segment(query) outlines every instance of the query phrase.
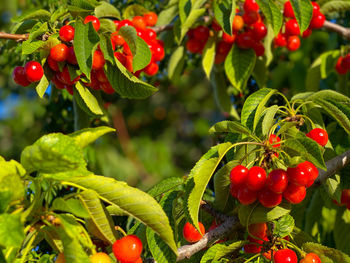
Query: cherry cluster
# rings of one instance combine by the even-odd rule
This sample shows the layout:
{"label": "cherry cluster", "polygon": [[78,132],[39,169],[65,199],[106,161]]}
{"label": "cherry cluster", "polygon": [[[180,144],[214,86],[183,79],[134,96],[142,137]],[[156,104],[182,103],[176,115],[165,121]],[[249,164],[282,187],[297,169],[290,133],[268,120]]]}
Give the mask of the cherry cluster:
{"label": "cherry cluster", "polygon": [[43,69],[40,63],[35,61],[28,61],[24,67],[20,66],[15,67],[12,76],[16,84],[17,84],[24,87],[29,86],[32,82],[36,82],[40,81],[44,73]]}
{"label": "cherry cluster", "polygon": [[[248,235],[247,240],[250,242],[244,246],[244,251],[247,253],[255,253],[253,254],[261,253],[266,259],[271,261],[273,256],[273,263],[297,263],[298,259],[297,254],[292,250],[288,248],[283,248],[283,246],[270,242],[270,237],[269,230],[266,223],[256,223],[248,225]],[[307,253],[298,263],[321,263],[321,261],[317,254],[313,253]],[[287,236],[282,239],[289,241],[289,237]]]}
{"label": "cherry cluster", "polygon": [[[254,49],[257,56],[262,56],[265,51],[264,45],[261,41],[267,36],[267,27],[263,22],[259,12],[259,5],[253,0],[245,0],[243,7],[244,13],[241,17],[241,13],[239,9],[236,10],[236,14],[233,20],[232,27],[232,35],[227,34],[226,32],[222,32],[221,38],[218,42],[216,48],[215,64],[219,64],[223,62],[235,42],[240,49]],[[187,34],[188,38],[186,45],[187,50],[192,53],[202,53],[204,47],[211,33],[210,28],[203,25],[196,26],[196,28],[189,30]],[[214,31],[221,33],[222,29],[214,19],[211,26]]]}
{"label": "cherry cluster", "polygon": [[159,68],[157,62],[162,60],[165,56],[163,40],[157,39],[157,34],[151,27],[155,25],[158,19],[157,14],[153,12],[149,12],[141,16],[137,16],[133,17],[132,21],[127,19],[119,21],[117,20],[114,21],[117,31],[112,34],[111,39],[112,43],[118,50],[114,54],[117,59],[125,66],[128,71],[133,72],[132,62],[133,56],[130,49],[128,45],[121,35],[118,34],[119,29],[124,26],[131,26],[135,28],[138,36],[142,38],[148,45],[151,51],[152,57],[150,63],[143,69],[134,73],[137,77],[142,71],[149,76],[153,76],[157,73]]}
{"label": "cherry cluster", "polygon": [[339,57],[336,64],[335,69],[338,73],[342,75],[345,74],[350,71],[350,54],[347,54],[347,55]]}
{"label": "cherry cluster", "polygon": [[[257,200],[265,207],[271,208],[280,204],[283,198],[293,204],[298,204],[306,197],[306,189],[312,185],[318,176],[318,170],[310,161],[305,161],[294,167],[288,167],[287,170],[279,169],[272,169],[267,176],[267,174],[264,168],[258,166],[254,166],[249,169],[242,165],[238,165],[233,168],[230,173],[230,194],[234,197],[243,205],[248,205],[253,203]],[[328,143],[328,135],[326,131],[320,128],[315,128],[306,134],[306,136],[316,141],[319,145],[324,146]],[[277,136],[272,134],[269,138],[269,143],[274,148],[280,147],[280,138]]]}
{"label": "cherry cluster", "polygon": [[[300,39],[299,37],[301,32],[298,24],[290,1],[286,1],[284,5],[284,10],[283,14],[285,18],[284,30],[283,32],[283,27],[277,36],[275,37],[274,42],[275,47],[286,47],[290,51],[294,51],[300,48]],[[318,29],[322,27],[325,21],[325,16],[320,11],[320,6],[316,2],[312,2],[313,8],[313,15],[308,28],[303,32],[302,37],[305,38],[309,37],[311,34],[313,29]]]}
{"label": "cherry cluster", "polygon": [[112,249],[115,256],[119,263],[142,263],[141,254],[143,247],[141,240],[135,235],[128,235],[114,242]]}

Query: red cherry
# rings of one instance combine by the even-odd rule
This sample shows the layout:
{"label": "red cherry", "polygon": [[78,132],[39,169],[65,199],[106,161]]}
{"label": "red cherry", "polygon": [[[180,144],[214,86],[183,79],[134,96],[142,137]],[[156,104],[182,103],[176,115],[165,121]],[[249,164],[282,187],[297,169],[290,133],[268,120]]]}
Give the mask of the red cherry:
{"label": "red cherry", "polygon": [[118,29],[120,22],[119,20],[113,20],[114,23],[116,27],[116,29]]}
{"label": "red cherry", "polygon": [[241,165],[237,165],[231,170],[230,174],[230,178],[231,184],[236,185],[238,185],[243,184],[248,174],[248,170],[245,166]]}
{"label": "red cherry", "polygon": [[135,235],[128,235],[114,242],[113,246],[112,247],[113,252],[117,260],[127,263],[135,262],[140,256],[143,248],[141,240]]}
{"label": "red cherry", "polygon": [[73,86],[67,85],[65,85],[65,87],[69,94],[72,95],[74,94],[74,91]]}
{"label": "red cherry", "polygon": [[296,254],[293,250],[287,249],[279,249],[274,255],[274,263],[297,263],[298,261],[297,255]]}
{"label": "red cherry", "polygon": [[267,29],[266,25],[262,22],[255,22],[257,23],[252,24],[252,30],[253,36],[255,39],[255,40],[259,41],[264,38],[266,37],[267,33]]}
{"label": "red cherry", "polygon": [[85,17],[84,24],[88,24],[87,23],[91,22],[95,30],[98,31],[100,28],[100,22],[98,18],[94,16],[90,15],[89,15]]}
{"label": "red cherry", "polygon": [[282,202],[282,194],[278,194],[274,192],[273,192],[267,188],[263,188],[258,194],[258,198],[260,203],[265,207],[270,208],[274,207],[278,205]]}
{"label": "red cherry", "polygon": [[151,27],[156,25],[158,16],[157,15],[157,14],[153,12],[149,12],[149,13],[144,14],[144,19],[147,25]]}
{"label": "red cherry", "polygon": [[308,253],[303,259],[298,262],[301,263],[321,263],[321,259],[319,258],[317,254],[313,253]]}
{"label": "red cherry", "polygon": [[265,52],[265,48],[263,44],[260,42],[255,42],[253,46],[253,48],[255,52],[256,56],[263,56]]}
{"label": "red cherry", "polygon": [[211,25],[214,31],[218,32],[222,30],[221,26],[219,24],[215,19],[216,18],[214,18]]}
{"label": "red cherry", "polygon": [[118,32],[114,32],[113,34],[112,32],[111,39],[115,44],[116,46],[120,46],[124,44],[125,42],[124,38],[120,35],[119,36]]}
{"label": "red cherry", "polygon": [[193,34],[194,38],[196,38],[198,40],[203,41],[207,41],[209,37],[209,28],[205,26],[201,25],[199,26],[198,26],[194,29]]}
{"label": "red cherry", "polygon": [[248,174],[246,178],[245,183],[248,189],[249,189],[252,191],[258,191],[264,187],[266,180],[266,171],[261,167],[257,166],[253,166],[253,167],[249,169]]}
{"label": "red cherry", "polygon": [[71,47],[69,47],[68,51],[67,62],[73,65],[78,65],[77,59],[75,54],[73,46]]}
{"label": "red cherry", "polygon": [[102,252],[97,252],[99,253],[96,253],[89,258],[91,263],[111,263],[111,259],[110,258],[107,254]]}
{"label": "red cherry", "polygon": [[283,13],[285,17],[290,18],[295,18],[295,15],[290,1],[286,1],[288,2],[285,2],[284,7],[284,13]]}
{"label": "red cherry", "polygon": [[222,40],[227,43],[232,44],[235,42],[236,36],[235,34],[231,35],[227,34],[228,33],[224,32],[223,31]]}
{"label": "red cherry", "polygon": [[268,241],[267,237],[262,238],[265,240],[256,239],[248,235],[247,240],[251,242],[251,243],[245,245],[244,248],[245,253],[252,253],[256,254],[260,252],[262,248],[262,246],[261,246],[264,242],[264,241]]}
{"label": "red cherry", "polygon": [[258,223],[250,224],[248,227],[248,231],[249,235],[250,235],[254,238],[265,239],[263,238],[267,237],[267,229],[268,231],[267,225],[264,221],[263,223]]}
{"label": "red cherry", "polygon": [[68,25],[64,25],[60,30],[59,32],[60,38],[63,41],[69,42],[74,39],[74,36],[75,30],[72,26]]}
{"label": "red cherry", "polygon": [[62,83],[59,79],[57,75],[58,74],[54,75],[52,79],[51,80],[51,81],[55,86],[57,89],[64,89],[66,88],[66,84]]}
{"label": "red cherry", "polygon": [[328,140],[328,135],[326,131],[326,130],[319,128],[314,128],[316,129],[312,129],[310,132],[306,134],[306,136],[312,139],[322,146],[325,146],[327,144]]}
{"label": "red cherry", "polygon": [[95,71],[96,77],[98,81],[103,83],[108,82],[108,79],[103,69],[102,69]]}
{"label": "red cherry", "polygon": [[68,67],[67,66],[63,68],[63,71],[58,73],[58,75],[57,75],[59,80],[63,83],[67,85],[72,85],[77,82],[80,78],[80,76],[79,76],[72,80],[70,75]]}
{"label": "red cherry", "polygon": [[302,37],[305,38],[309,37],[312,33],[312,30],[309,28],[307,29],[303,32]]}
{"label": "red cherry", "polygon": [[201,51],[202,45],[197,39],[191,38],[193,39],[189,39],[186,43],[186,48],[189,52],[194,53],[199,53]]}
{"label": "red cherry", "polygon": [[248,205],[254,203],[257,199],[257,193],[256,191],[252,191],[242,185],[243,186],[239,188],[237,194],[237,198],[241,204],[246,205]]}
{"label": "red cherry", "polygon": [[151,41],[156,39],[157,35],[155,31],[154,30],[150,28],[146,28],[143,33],[144,35],[144,40],[147,42]]}
{"label": "red cherry", "polygon": [[183,228],[183,236],[187,242],[194,243],[200,240],[205,233],[205,229],[204,225],[200,222],[198,222],[199,226],[200,234],[197,230],[193,225],[188,222],[187,221]]}
{"label": "red cherry", "polygon": [[233,45],[224,41],[220,41],[217,43],[216,52],[220,54],[224,54],[226,56],[229,52],[232,46]]}
{"label": "red cherry", "polygon": [[100,83],[100,86],[103,91],[107,94],[113,94],[115,92],[113,88],[109,82],[103,82],[105,83]]}
{"label": "red cherry", "polygon": [[301,163],[295,167],[291,167],[287,168],[287,170],[288,180],[293,183],[302,186],[306,186],[311,178],[311,176],[305,166]]}
{"label": "red cherry", "polygon": [[260,16],[258,12],[252,11],[248,11],[250,12],[247,12],[242,16],[243,20],[246,24],[250,25],[260,20]]}
{"label": "red cherry", "polygon": [[306,190],[305,186],[299,186],[292,183],[290,183],[287,187],[283,193],[283,197],[288,201],[293,204],[297,204],[304,200],[304,199],[306,195]]}
{"label": "red cherry", "polygon": [[285,33],[288,35],[300,35],[300,29],[296,19],[290,19],[290,20],[286,22],[285,27]]}
{"label": "red cherry", "polygon": [[230,194],[235,198],[239,197],[238,196],[238,190],[242,187],[246,187],[243,185],[236,185],[230,184]]}
{"label": "red cherry", "polygon": [[121,27],[126,26],[133,26],[133,25],[132,21],[131,21],[127,19],[119,21],[117,29],[119,30]]}
{"label": "red cherry", "polygon": [[349,71],[350,69],[350,54],[348,54],[344,57],[343,58],[341,64],[342,68],[343,68],[347,71]]}
{"label": "red cherry", "polygon": [[340,56],[337,61],[335,68],[335,69],[337,72],[337,73],[342,75],[347,73],[347,70],[342,66],[342,62],[344,58],[341,56]]}
{"label": "red cherry", "polygon": [[346,205],[350,203],[350,189],[345,189],[342,191],[341,198],[341,203],[339,204],[343,205]]}
{"label": "red cherry", "polygon": [[15,83],[21,86],[25,87],[29,85],[30,85],[31,82],[27,79],[26,74],[24,67],[18,66],[14,68],[12,75],[13,78]]}
{"label": "red cherry", "polygon": [[94,52],[93,59],[92,69],[97,70],[102,68],[105,64],[105,60],[103,54],[100,50],[97,50]]}
{"label": "red cherry", "polygon": [[286,188],[288,184],[288,181],[287,172],[281,169],[275,169],[277,170],[272,170],[269,174],[266,181],[266,186],[272,191],[279,194],[283,192]]}
{"label": "red cherry", "polygon": [[47,58],[47,62],[50,68],[54,71],[59,71],[59,67],[58,62],[51,58],[53,57],[49,56]]}
{"label": "red cherry", "polygon": [[276,148],[280,147],[281,144],[276,144],[281,141],[280,137],[276,136],[275,134],[271,134],[269,137],[269,143],[273,146],[271,147]]}
{"label": "red cherry", "polygon": [[246,0],[244,3],[243,8],[245,12],[254,11],[256,12],[259,11],[259,7],[258,2],[257,4],[255,0]]}
{"label": "red cherry", "polygon": [[144,70],[145,74],[149,75],[147,76],[152,76],[156,74],[158,71],[159,67],[157,63],[153,62],[151,62]]}
{"label": "red cherry", "polygon": [[164,49],[161,45],[156,42],[154,43],[153,43],[151,51],[152,51],[152,58],[156,61],[160,61],[164,58],[165,54]]}
{"label": "red cherry", "polygon": [[253,37],[251,32],[249,31],[237,35],[236,42],[238,47],[244,49],[248,49],[253,47],[255,41]]}
{"label": "red cherry", "polygon": [[235,32],[237,32],[243,28],[244,26],[244,21],[242,17],[243,16],[237,15],[236,14],[233,20],[232,26],[232,30]]}
{"label": "red cherry", "polygon": [[287,49],[291,51],[295,51],[295,50],[299,49],[300,45],[300,40],[298,36],[289,36],[287,42]]}
{"label": "red cherry", "polygon": [[35,61],[30,61],[26,63],[25,68],[24,66],[26,76],[29,82],[35,82],[40,81],[44,73],[43,69],[40,63]]}
{"label": "red cherry", "polygon": [[61,43],[51,48],[50,53],[51,58],[58,62],[62,62],[66,60],[68,56],[68,48],[65,44]]}
{"label": "red cherry", "polygon": [[322,27],[325,21],[325,16],[320,12],[316,12],[316,13],[314,12],[313,16],[310,22],[309,28],[312,29],[317,29]]}
{"label": "red cherry", "polygon": [[310,3],[313,5],[313,13],[320,11],[320,6],[317,4],[319,3],[313,2]]}
{"label": "red cherry", "polygon": [[287,45],[287,39],[285,35],[281,33],[279,33],[274,39],[274,44],[279,47],[283,47]]}
{"label": "red cherry", "polygon": [[224,62],[226,58],[227,54],[223,54],[217,53],[216,52],[215,57],[214,63],[216,64],[220,64]]}
{"label": "red cherry", "polygon": [[134,18],[133,16],[132,23],[135,28],[141,29],[145,29],[147,25],[142,16],[135,16]]}

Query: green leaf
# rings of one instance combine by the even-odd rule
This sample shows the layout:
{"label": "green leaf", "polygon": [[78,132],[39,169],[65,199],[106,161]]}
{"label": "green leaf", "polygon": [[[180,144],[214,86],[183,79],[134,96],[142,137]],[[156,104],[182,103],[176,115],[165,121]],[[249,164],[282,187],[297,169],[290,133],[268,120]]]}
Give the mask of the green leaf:
{"label": "green leaf", "polygon": [[85,105],[86,107],[81,108],[84,110],[87,108],[89,111],[89,112],[95,115],[103,115],[103,111],[100,106],[99,103],[96,98],[90,91],[89,89],[81,84],[81,82],[77,82],[75,86],[75,87],[78,92],[73,94],[75,98],[80,97],[79,99],[80,103],[82,101]]}
{"label": "green leaf", "polygon": [[71,182],[86,189],[90,189],[96,191],[100,199],[111,204],[117,205],[119,207],[127,214],[136,218],[156,232],[169,246],[176,254],[178,252],[174,241],[172,229],[170,227],[168,218],[165,214],[161,207],[154,198],[138,189],[128,186],[126,183],[117,181],[112,178],[102,177],[104,176],[89,175],[91,176],[64,178],[69,182]]}
{"label": "green leaf", "polygon": [[[316,254],[320,257],[322,263],[323,262],[346,263],[350,263],[350,257],[344,253],[339,250],[321,245],[317,243],[307,242],[308,243],[304,243],[302,249],[307,252],[310,253],[312,252]],[[329,261],[329,259],[331,260],[333,261]]]}
{"label": "green leaf", "polygon": [[29,10],[25,12],[21,15],[20,16],[13,19],[11,20],[14,22],[21,22],[27,20],[33,19],[38,20],[47,21],[50,19],[51,15],[49,11],[42,9],[35,9],[33,10]]}
{"label": "green leaf", "polygon": [[177,15],[178,13],[178,1],[176,0],[169,2],[166,8],[163,9],[158,15],[157,23],[156,26],[161,26],[170,24]]}
{"label": "green leaf", "polygon": [[110,127],[104,126],[98,126],[100,127],[92,128],[87,128],[80,130],[77,131],[73,133],[69,134],[69,136],[73,138],[78,146],[82,148],[86,147],[88,145],[96,140],[100,137],[107,133],[113,132],[116,130],[115,129]]}
{"label": "green leaf", "polygon": [[185,50],[184,46],[180,46],[176,48],[176,49],[172,54],[169,60],[167,69],[168,73],[168,77],[173,81],[178,81],[182,72],[185,62]]}
{"label": "green leaf", "polygon": [[218,133],[224,133],[222,132],[229,133],[233,133],[244,134],[249,136],[251,134],[248,128],[236,121],[222,121],[218,123],[217,123],[209,129],[209,133],[213,134]]}
{"label": "green leaf", "polygon": [[311,162],[318,167],[323,169],[326,170],[327,168],[324,161],[322,152],[318,143],[308,137],[303,133],[302,132],[298,132],[296,136],[293,138],[285,140],[284,147],[292,150],[298,153],[298,155],[302,156],[307,160]]}
{"label": "green leaf", "polygon": [[350,230],[350,212],[348,209],[344,208],[345,209],[339,209],[337,212],[336,219],[334,225],[333,235],[335,242],[336,248],[337,248],[348,254],[350,254],[350,246],[349,248],[350,236],[348,234]]}
{"label": "green leaf", "polygon": [[131,4],[133,5],[128,5],[123,12],[123,18],[126,19],[131,19],[135,16],[141,16],[146,13],[149,12],[144,6],[137,4]]}
{"label": "green leaf", "polygon": [[100,39],[97,33],[93,27],[91,23],[84,24],[79,18],[76,22],[75,26],[74,47],[74,51],[80,68],[85,75],[90,79],[90,73],[92,68],[92,64],[93,52],[97,45]]}
{"label": "green leaf", "polygon": [[341,0],[341,1],[334,0],[332,1],[327,1],[321,6],[320,11],[324,14],[326,15],[332,13],[336,13],[348,11],[350,10],[350,2],[348,1]]}
{"label": "green leaf", "polygon": [[268,22],[273,28],[274,33],[276,36],[279,32],[282,26],[283,22],[283,17],[279,7],[276,5],[274,1],[268,0],[256,0],[259,5],[262,11]]}
{"label": "green leaf", "polygon": [[290,215],[288,214],[282,217],[278,220],[274,222],[274,226],[275,226],[273,230],[273,234],[278,236],[282,238],[289,235],[293,230],[295,225],[294,220],[294,218]]}
{"label": "green leaf", "polygon": [[322,184],[329,196],[332,200],[335,200],[339,202],[340,204],[341,199],[341,195],[342,193],[340,176],[339,175],[335,175],[335,176],[325,179],[327,180]]}
{"label": "green leaf", "polygon": [[308,69],[307,73],[306,78],[305,86],[307,91],[318,91],[319,89],[320,82],[321,78],[321,70],[320,72],[321,64],[321,59],[319,56],[312,64]]}
{"label": "green leaf", "polygon": [[201,201],[206,188],[217,167],[228,150],[233,146],[229,142],[218,145],[217,149],[218,153],[218,157],[213,157],[209,159],[203,159],[199,161],[191,171],[189,176],[186,182],[186,196],[188,196],[186,204],[187,210],[192,221],[195,227],[199,230],[198,221],[198,214],[200,206]]}
{"label": "green leaf", "polygon": [[124,98],[137,99],[143,99],[148,97],[158,90],[158,89],[149,84],[142,81],[137,78],[128,72],[124,66],[117,60],[115,60],[116,66],[117,64],[118,69],[112,66],[111,64],[107,63],[106,74],[108,79],[112,86],[114,90]]}
{"label": "green leaf", "polygon": [[266,63],[267,65],[266,57],[258,57],[256,60],[256,61],[252,74],[258,85],[260,89],[264,88],[266,86],[267,76],[268,74],[267,67]]}
{"label": "green leaf", "polygon": [[202,65],[208,79],[210,79],[210,75],[213,67],[215,56],[215,52],[216,42],[214,37],[210,37],[206,43],[204,48],[203,50],[203,54]]}
{"label": "green leaf", "polygon": [[178,188],[184,184],[183,179],[178,177],[172,177],[165,179],[160,182],[147,191],[148,194],[155,198],[156,198],[168,192],[169,191],[178,189]]}
{"label": "green leaf", "polygon": [[100,47],[105,59],[106,60],[108,61],[112,64],[114,64],[114,51],[112,46],[111,39],[108,35],[101,34],[100,37]]}
{"label": "green leaf", "polygon": [[22,55],[24,55],[31,54],[37,50],[45,44],[45,41],[39,40],[36,39],[41,36],[47,32],[48,30],[48,26],[47,22],[46,22],[42,24],[39,22],[34,26],[30,32],[28,39],[22,43]]}
{"label": "green leaf", "polygon": [[254,130],[261,116],[261,115],[265,108],[265,105],[273,94],[277,93],[277,91],[276,90],[264,88],[254,93],[248,97],[243,106],[241,116],[241,123],[252,131]]}
{"label": "green leaf", "polygon": [[127,216],[127,214],[119,207],[115,205],[109,205],[111,206],[107,206],[106,208],[108,212],[110,215],[121,216]]}
{"label": "green leaf", "polygon": [[96,192],[92,190],[87,190],[80,193],[79,197],[89,214],[91,220],[99,232],[100,233],[99,237],[102,236],[104,241],[107,241],[111,246],[116,240],[117,234],[114,228],[114,224],[112,219],[108,213],[107,214],[106,209],[101,202]]}
{"label": "green leaf", "polygon": [[53,23],[57,21],[59,21],[63,19],[64,19],[64,17],[69,15],[68,13],[68,9],[65,7],[62,6],[60,7],[54,11],[52,15],[51,14],[50,22]]}
{"label": "green leaf", "polygon": [[98,1],[94,0],[71,0],[71,4],[74,6],[89,10],[94,10],[96,6],[98,6],[100,3]]}
{"label": "green leaf", "polygon": [[44,95],[46,90],[47,89],[49,85],[49,81],[47,80],[46,75],[43,75],[43,76],[40,81],[38,85],[36,86],[36,90],[39,97],[42,98],[43,98]]}
{"label": "green leaf", "polygon": [[206,263],[217,262],[224,257],[227,256],[235,251],[240,249],[242,247],[248,242],[246,241],[236,241],[232,243],[227,242],[218,244],[216,244],[208,249],[205,253],[201,259],[200,263]]}
{"label": "green leaf", "polygon": [[20,214],[0,214],[0,246],[5,247],[20,247],[22,242],[23,241],[25,237],[24,232],[24,228],[22,223]]}
{"label": "green leaf", "polygon": [[279,108],[277,105],[274,105],[266,109],[266,113],[262,122],[262,133],[264,136],[268,135],[268,133],[273,125],[275,124],[276,120],[275,121],[275,116]]}
{"label": "green leaf", "polygon": [[290,203],[286,201],[282,201],[280,205],[273,208],[267,208],[255,203],[252,204],[247,206],[248,205],[240,205],[238,212],[240,223],[245,226],[253,223],[266,222],[272,221],[285,215],[291,212],[291,205]]}
{"label": "green leaf", "polygon": [[111,19],[105,18],[101,18],[100,21],[100,26],[99,33],[105,34],[114,33],[116,31],[116,27],[114,23]]}
{"label": "green leaf", "polygon": [[77,216],[78,217],[85,218],[89,218],[90,216],[86,209],[84,208],[79,200],[70,198],[71,199],[66,200],[62,198],[58,197],[60,198],[56,198],[53,202],[51,208],[52,211],[61,211],[71,213]]}
{"label": "green leaf", "polygon": [[309,25],[312,18],[313,11],[313,7],[310,0],[291,0],[292,7],[297,21],[300,28],[301,34],[307,29]]}
{"label": "green leaf", "polygon": [[232,27],[233,21],[236,11],[236,5],[235,1],[231,0],[214,0],[213,2],[213,6],[214,16],[216,20],[225,32],[230,35],[232,34]]}
{"label": "green leaf", "polygon": [[227,76],[234,88],[240,91],[245,87],[248,79],[252,72],[254,68],[256,57],[255,53],[253,49],[242,50],[236,45],[234,44],[226,58],[225,63],[225,71]]}
{"label": "green leaf", "polygon": [[119,19],[121,18],[119,10],[112,5],[106,2],[101,2],[101,4],[96,7],[95,10],[95,16],[99,18],[104,17],[110,17],[114,18]]}
{"label": "green leaf", "polygon": [[32,145],[25,148],[21,155],[21,162],[23,166],[29,173],[35,171],[46,173],[64,172],[86,166],[82,149],[76,144],[74,139],[60,133],[53,133],[48,135],[45,135],[38,140]]}
{"label": "green leaf", "polygon": [[320,70],[321,72],[321,78],[323,79],[327,78],[330,73],[334,71],[334,69],[336,62],[340,55],[340,51],[338,50],[331,50],[333,51],[328,51],[324,53],[320,56],[321,62]]}

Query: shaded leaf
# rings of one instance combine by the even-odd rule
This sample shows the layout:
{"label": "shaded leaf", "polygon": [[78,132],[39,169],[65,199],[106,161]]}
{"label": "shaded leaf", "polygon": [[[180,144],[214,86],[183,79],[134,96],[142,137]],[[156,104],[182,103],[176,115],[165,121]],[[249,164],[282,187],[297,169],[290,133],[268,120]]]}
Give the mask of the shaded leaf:
{"label": "shaded leaf", "polygon": [[51,208],[52,211],[59,211],[68,212],[73,214],[79,217],[85,218],[89,218],[90,217],[87,211],[82,205],[80,201],[76,199],[70,199],[66,200],[62,198],[56,198],[53,202]]}
{"label": "shaded leaf", "polygon": [[231,133],[237,133],[241,134],[250,135],[251,134],[247,127],[236,121],[222,121],[215,124],[215,125],[210,128],[209,133],[213,134],[216,133],[220,133],[224,132]]}
{"label": "shaded leaf", "polygon": [[339,250],[321,245],[316,243],[308,242],[304,243],[302,249],[308,253],[312,252],[316,254],[320,257],[321,261],[323,262],[327,260],[327,258],[332,260],[332,262],[337,263],[350,263],[350,257],[344,253]]}
{"label": "shaded leaf", "polygon": [[301,32],[302,33],[307,29],[310,23],[312,17],[313,11],[313,7],[310,0],[291,0],[292,7]]}
{"label": "shaded leaf", "polygon": [[213,2],[213,6],[214,16],[216,20],[225,32],[230,35],[232,34],[232,27],[233,21],[236,11],[236,5],[235,1],[231,0],[214,0]]}
{"label": "shaded leaf", "polygon": [[85,110],[88,109],[90,112],[91,113],[95,115],[103,115],[103,111],[100,106],[99,103],[96,98],[90,91],[89,89],[81,84],[81,82],[77,82],[75,87],[78,92],[79,93],[74,93],[74,97],[77,98],[78,98],[77,101],[78,102],[80,106],[82,101],[85,105],[86,106],[81,109]]}
{"label": "shaded leaf", "polygon": [[100,5],[98,5],[95,9],[95,16],[99,18],[102,17],[110,17],[119,19],[121,18],[119,10],[112,5],[106,2],[104,2],[102,1]]}
{"label": "shaded leaf", "polygon": [[218,244],[216,244],[208,249],[206,253],[203,256],[200,262],[201,263],[207,263],[216,262],[226,256],[227,256],[235,251],[240,249],[242,247],[248,242],[246,241],[238,241],[231,243],[227,242]]}

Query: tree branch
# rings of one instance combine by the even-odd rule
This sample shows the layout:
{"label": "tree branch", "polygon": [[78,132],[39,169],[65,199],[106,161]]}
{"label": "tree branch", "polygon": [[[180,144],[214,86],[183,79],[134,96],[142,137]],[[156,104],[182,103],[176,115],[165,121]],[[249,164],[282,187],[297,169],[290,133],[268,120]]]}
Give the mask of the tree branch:
{"label": "tree branch", "polygon": [[345,38],[350,39],[350,28],[347,28],[335,23],[333,23],[329,21],[325,21],[323,27],[328,30],[333,31],[337,33]]}
{"label": "tree branch", "polygon": [[0,32],[0,39],[7,39],[19,41],[23,41],[28,39],[29,35],[30,34],[11,34],[3,32]]}

